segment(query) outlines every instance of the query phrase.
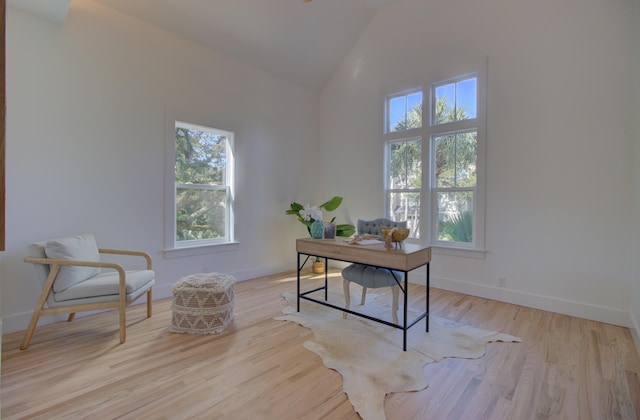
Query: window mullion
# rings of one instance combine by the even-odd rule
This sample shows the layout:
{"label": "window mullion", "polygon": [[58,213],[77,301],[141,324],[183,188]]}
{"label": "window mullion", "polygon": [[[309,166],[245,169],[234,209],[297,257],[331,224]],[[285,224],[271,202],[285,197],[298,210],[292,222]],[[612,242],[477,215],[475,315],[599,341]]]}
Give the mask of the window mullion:
{"label": "window mullion", "polygon": [[468,120],[463,120],[444,123],[437,125],[430,126],[429,129],[431,135],[435,135],[453,132],[463,131],[475,129],[478,127],[477,119],[466,119]]}

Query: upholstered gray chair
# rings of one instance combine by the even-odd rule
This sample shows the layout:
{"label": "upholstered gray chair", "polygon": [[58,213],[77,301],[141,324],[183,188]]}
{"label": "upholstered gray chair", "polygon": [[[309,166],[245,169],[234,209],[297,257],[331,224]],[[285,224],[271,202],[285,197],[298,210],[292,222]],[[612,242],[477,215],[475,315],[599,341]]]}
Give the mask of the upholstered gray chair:
{"label": "upholstered gray chair", "polygon": [[[145,252],[98,248],[94,236],[89,233],[77,236],[35,243],[29,246],[29,257],[25,258],[25,262],[34,264],[37,278],[43,289],[20,347],[23,351],[28,347],[40,316],[69,314],[68,321],[72,321],[76,312],[91,311],[118,308],[120,323],[120,344],[126,341],[126,324],[125,311],[127,306],[146,293],[147,297],[147,318],[152,316],[152,287],[155,281],[151,257]],[[146,260],[146,270],[126,271],[120,264],[100,261],[100,254],[113,254],[142,257]],[[110,270],[100,273],[101,268]]]}
{"label": "upholstered gray chair", "polygon": [[[392,272],[388,269],[359,264],[351,264],[342,270],[343,284],[345,299],[345,308],[349,310],[350,304],[350,283],[354,282],[362,286],[361,306],[365,304],[367,288],[391,287],[392,295],[392,317],[394,323],[398,324],[397,314],[398,306],[399,288],[398,284],[394,278]],[[406,228],[406,221],[397,222],[384,218],[379,218],[372,220],[363,220],[359,219],[357,222],[357,235],[363,235],[367,234],[374,235],[381,235],[380,227],[391,227]],[[404,273],[394,270],[395,277],[401,282],[404,278]],[[347,314],[345,311],[342,316],[346,318]]]}

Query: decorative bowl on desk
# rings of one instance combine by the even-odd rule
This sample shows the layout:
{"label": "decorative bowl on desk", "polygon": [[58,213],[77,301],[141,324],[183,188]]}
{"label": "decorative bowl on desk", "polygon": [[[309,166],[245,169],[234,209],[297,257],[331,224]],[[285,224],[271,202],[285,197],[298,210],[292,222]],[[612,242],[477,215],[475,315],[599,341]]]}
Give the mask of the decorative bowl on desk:
{"label": "decorative bowl on desk", "polygon": [[404,240],[408,238],[411,229],[405,228],[394,228],[385,227],[381,227],[380,230],[382,235],[385,240],[390,233],[393,229],[391,240],[396,243],[401,244]]}

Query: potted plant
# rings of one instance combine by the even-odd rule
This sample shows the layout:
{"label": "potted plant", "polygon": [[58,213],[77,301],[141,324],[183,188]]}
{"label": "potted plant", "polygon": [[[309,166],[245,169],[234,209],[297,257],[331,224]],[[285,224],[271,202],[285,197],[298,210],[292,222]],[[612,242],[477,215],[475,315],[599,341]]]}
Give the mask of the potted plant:
{"label": "potted plant", "polygon": [[[328,212],[336,210],[341,205],[343,198],[339,196],[335,196],[319,206],[313,206],[309,204],[303,205],[293,201],[285,214],[296,216],[297,220],[306,226],[308,231],[311,236],[320,239],[324,228],[322,209]],[[341,237],[351,237],[355,232],[355,227],[350,224],[337,224],[335,227],[335,235]],[[314,273],[324,273],[324,261],[319,257],[315,257],[312,268]],[[333,217],[328,223],[334,223],[336,217]],[[320,234],[317,233],[320,228]]]}

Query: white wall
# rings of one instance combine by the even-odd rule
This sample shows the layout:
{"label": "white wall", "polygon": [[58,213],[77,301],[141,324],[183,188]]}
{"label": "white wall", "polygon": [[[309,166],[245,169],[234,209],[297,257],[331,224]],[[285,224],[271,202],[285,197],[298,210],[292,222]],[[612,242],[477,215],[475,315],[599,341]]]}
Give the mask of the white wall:
{"label": "white wall", "polygon": [[[337,186],[348,202],[351,218],[371,218],[383,214],[383,144],[381,139],[384,94],[421,85],[429,71],[461,61],[488,58],[486,258],[480,259],[435,255],[430,269],[436,286],[619,324],[628,324],[632,273],[631,244],[633,178],[629,121],[638,112],[628,92],[637,75],[630,66],[639,53],[633,27],[640,23],[631,13],[633,0],[555,0],[551,1],[475,0],[400,0],[378,14],[321,94],[321,140],[323,157],[332,160],[341,170],[326,170],[323,176],[327,186]],[[497,288],[498,277],[507,277],[507,289]]]}
{"label": "white wall", "polygon": [[[634,170],[633,174],[634,184],[634,202],[632,259],[633,263],[631,310],[633,326],[632,333],[637,347],[640,349],[640,79],[636,77],[632,86],[634,105],[630,123],[632,136],[633,152],[633,164]],[[640,74],[640,49],[634,54],[635,60],[633,70],[635,75]],[[640,23],[640,2],[635,2],[634,6],[636,22]],[[636,41],[636,45],[640,45],[640,25],[636,25],[636,29],[634,37]]]}
{"label": "white wall", "polygon": [[[318,95],[207,50],[87,0],[74,0],[64,25],[60,26],[9,7],[7,23],[7,248],[0,265],[5,333],[25,328],[40,291],[31,277],[33,268],[21,261],[30,242],[92,231],[102,247],[146,250],[153,256],[158,285],[153,297],[169,297],[171,287],[181,276],[206,269],[234,274],[239,280],[295,268],[294,238],[305,233],[304,227],[284,212],[292,200],[313,200],[309,180],[315,179],[313,154],[318,140]],[[237,251],[168,259],[163,258],[164,119],[166,107],[205,118],[219,128],[236,132],[237,167],[236,232],[240,245]]]}
{"label": "white wall", "polygon": [[[154,297],[169,296],[170,286],[181,276],[207,268],[231,273],[242,279],[295,267],[293,238],[305,233],[302,226],[283,213],[291,200],[318,202],[339,193],[346,201],[337,213],[339,223],[379,215],[383,212],[381,126],[384,93],[421,83],[425,73],[455,61],[488,57],[487,255],[484,260],[435,255],[432,266],[434,285],[624,325],[629,323],[629,312],[640,318],[640,237],[640,187],[632,167],[640,165],[638,115],[638,95],[630,95],[638,66],[638,13],[632,14],[633,0],[560,0],[536,2],[505,0],[400,0],[375,18],[318,99],[316,95],[85,0],[74,0],[63,27],[9,8],[7,26],[7,251],[0,255],[0,281],[5,332],[24,328],[39,292],[31,277],[31,267],[22,262],[28,242],[77,233],[94,232],[101,246],[144,249],[153,255],[159,283]],[[163,259],[163,228],[164,114],[167,107],[216,121],[220,128],[236,131],[238,163],[238,251],[174,259]],[[507,276],[507,289],[495,287],[500,276]]]}

